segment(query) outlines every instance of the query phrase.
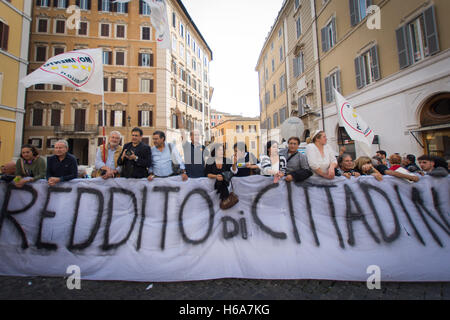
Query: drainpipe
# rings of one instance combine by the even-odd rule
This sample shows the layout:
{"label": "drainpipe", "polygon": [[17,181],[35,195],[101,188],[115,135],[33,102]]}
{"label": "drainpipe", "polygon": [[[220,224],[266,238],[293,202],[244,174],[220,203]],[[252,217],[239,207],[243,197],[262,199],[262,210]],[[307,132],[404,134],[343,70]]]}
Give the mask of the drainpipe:
{"label": "drainpipe", "polygon": [[322,123],[324,133],[325,131],[325,126],[324,111],[323,102],[322,85],[322,81],[320,59],[320,55],[319,36],[317,18],[317,8],[315,0],[314,3],[314,9],[316,36],[316,42],[318,57],[319,75],[320,101],[321,107]]}

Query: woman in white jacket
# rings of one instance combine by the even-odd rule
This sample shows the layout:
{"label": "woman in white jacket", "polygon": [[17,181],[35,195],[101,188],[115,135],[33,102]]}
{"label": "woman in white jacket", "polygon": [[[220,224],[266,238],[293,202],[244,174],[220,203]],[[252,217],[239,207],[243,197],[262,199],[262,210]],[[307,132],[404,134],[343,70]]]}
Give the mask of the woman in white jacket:
{"label": "woman in white jacket", "polygon": [[311,138],[313,143],[307,145],[306,150],[306,154],[308,159],[308,163],[313,172],[315,176],[319,176],[332,181],[335,177],[335,169],[338,165],[336,157],[334,152],[331,147],[327,143],[327,137],[324,131],[317,130]]}

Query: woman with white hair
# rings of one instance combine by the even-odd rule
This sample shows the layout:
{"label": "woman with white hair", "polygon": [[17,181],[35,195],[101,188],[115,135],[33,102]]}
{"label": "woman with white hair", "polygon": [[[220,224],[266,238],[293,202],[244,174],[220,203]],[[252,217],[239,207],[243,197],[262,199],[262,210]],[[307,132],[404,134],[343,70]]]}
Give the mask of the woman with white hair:
{"label": "woman with white hair", "polygon": [[331,147],[327,143],[327,137],[324,131],[317,130],[311,138],[312,143],[308,144],[306,148],[306,154],[308,159],[308,163],[313,172],[315,176],[319,176],[326,179],[333,180],[335,177],[335,169],[338,165],[336,157],[334,152]]}

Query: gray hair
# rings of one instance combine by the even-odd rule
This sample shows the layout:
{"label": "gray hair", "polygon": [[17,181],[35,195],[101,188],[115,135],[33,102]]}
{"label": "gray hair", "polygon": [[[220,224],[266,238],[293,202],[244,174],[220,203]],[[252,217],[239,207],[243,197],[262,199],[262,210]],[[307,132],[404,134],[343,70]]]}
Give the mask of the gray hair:
{"label": "gray hair", "polygon": [[64,144],[67,149],[69,149],[69,145],[67,141],[65,140],[58,140],[55,144],[55,145],[59,143]]}
{"label": "gray hair", "polygon": [[119,138],[122,138],[121,133],[118,131],[114,131],[110,132],[109,136],[113,135],[114,134],[119,136]]}

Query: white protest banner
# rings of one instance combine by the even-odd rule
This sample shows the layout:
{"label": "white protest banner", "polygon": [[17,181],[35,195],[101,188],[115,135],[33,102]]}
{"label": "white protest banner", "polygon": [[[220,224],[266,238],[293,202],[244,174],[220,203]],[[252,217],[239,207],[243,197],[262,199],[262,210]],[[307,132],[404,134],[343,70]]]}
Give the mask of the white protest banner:
{"label": "white protest banner", "polygon": [[210,179],[191,179],[183,183],[180,177],[157,179],[151,183],[145,180],[109,179],[77,180],[49,188],[45,181],[39,181],[18,189],[0,182],[0,274],[14,276],[65,276],[68,266],[79,266],[82,279],[144,281],[181,281],[223,278],[278,279],[322,279],[366,281],[368,268],[375,266],[380,269],[381,281],[450,281],[449,178],[424,177],[414,185],[389,176],[380,183],[370,176],[350,179],[338,178],[330,182],[313,177],[299,185],[282,182],[274,185],[269,177],[252,176],[244,178],[233,178],[234,192],[241,198],[237,206],[225,211],[220,211],[218,196]]}
{"label": "white protest banner", "polygon": [[335,97],[336,105],[338,110],[338,114],[340,125],[344,127],[347,133],[353,141],[357,141],[362,143],[360,145],[368,157],[371,156],[371,149],[372,143],[374,139],[374,132],[355,110],[347,100],[334,88],[335,93]]}
{"label": "white protest banner", "polygon": [[41,84],[45,83],[49,84],[62,85],[78,89],[82,91],[98,95],[103,95],[103,64],[102,49],[86,49],[71,51],[57,55],[51,58],[44,64],[36,70],[19,81],[27,88],[36,84]]}

